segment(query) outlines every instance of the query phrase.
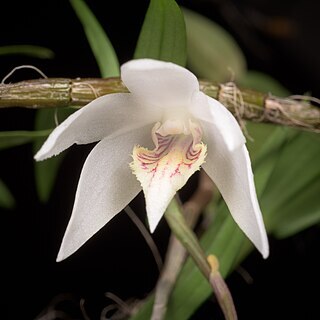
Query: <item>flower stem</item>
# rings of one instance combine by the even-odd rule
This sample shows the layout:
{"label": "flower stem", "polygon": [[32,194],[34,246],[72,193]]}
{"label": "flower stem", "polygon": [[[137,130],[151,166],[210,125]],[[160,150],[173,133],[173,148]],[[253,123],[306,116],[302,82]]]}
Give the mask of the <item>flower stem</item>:
{"label": "flower stem", "polygon": [[173,199],[169,205],[165,213],[165,217],[172,231],[175,235],[180,241],[186,249],[193,259],[205,277],[209,280],[211,269],[205,254],[202,249],[194,233],[187,224],[181,211],[180,205],[178,203],[176,199]]}
{"label": "flower stem", "polygon": [[[258,122],[273,123],[313,131],[320,132],[320,109],[311,103],[319,104],[319,100],[313,97],[301,96],[294,96],[286,98],[281,98],[255,91],[246,89],[240,89],[232,82],[222,84],[206,81],[200,81],[200,89],[209,96],[218,100],[222,103],[240,120],[247,120]],[[0,108],[9,107],[44,108],[78,106],[83,106],[99,96],[112,93],[129,92],[119,78],[88,79],[49,78],[47,79],[29,80],[11,84],[0,83]]]}
{"label": "flower stem", "polygon": [[200,270],[212,287],[217,298],[219,304],[224,314],[226,320],[236,320],[237,316],[232,297],[226,284],[219,271],[219,265],[218,260],[215,256],[211,255],[207,258],[194,233],[189,227],[182,213],[182,208],[176,199],[173,199],[169,205],[165,213],[165,217],[173,233],[180,241],[186,249]]}
{"label": "flower stem", "polygon": [[207,260],[211,267],[211,272],[209,280],[213,288],[220,306],[224,314],[226,319],[235,320],[237,319],[237,315],[231,294],[224,280],[219,271],[219,263],[216,256],[210,254],[207,259]]}

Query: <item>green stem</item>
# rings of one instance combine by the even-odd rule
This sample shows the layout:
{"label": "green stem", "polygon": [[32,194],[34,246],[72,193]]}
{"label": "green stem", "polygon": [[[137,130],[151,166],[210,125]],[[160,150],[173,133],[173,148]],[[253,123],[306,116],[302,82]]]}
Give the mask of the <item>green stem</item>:
{"label": "green stem", "polygon": [[237,314],[234,305],[233,300],[228,288],[219,271],[219,264],[217,259],[215,256],[211,255],[207,258],[205,253],[201,247],[195,234],[189,227],[182,213],[182,208],[176,199],[173,199],[169,205],[165,213],[165,217],[173,233],[183,245],[207,280],[213,289],[226,320],[237,320]]}
{"label": "green stem", "polygon": [[211,269],[207,261],[206,256],[197,239],[194,233],[188,226],[181,211],[181,209],[177,201],[174,198],[169,205],[165,213],[165,217],[171,229],[174,234],[183,245],[186,249],[197,265],[207,280],[210,277]]}
{"label": "green stem", "polygon": [[[248,120],[256,122],[260,122],[273,123],[313,131],[320,132],[320,108],[311,104],[312,100],[319,104],[318,100],[312,97],[302,97],[298,96],[285,98],[281,98],[255,91],[244,89],[240,89],[232,82],[221,84],[205,81],[200,81],[200,90],[209,96],[218,100],[228,108],[239,120]],[[56,107],[83,106],[99,96],[112,93],[129,92],[119,78],[93,79],[82,79],[50,78],[52,79],[29,80],[11,84],[0,84],[0,108],[7,107],[46,108]]]}

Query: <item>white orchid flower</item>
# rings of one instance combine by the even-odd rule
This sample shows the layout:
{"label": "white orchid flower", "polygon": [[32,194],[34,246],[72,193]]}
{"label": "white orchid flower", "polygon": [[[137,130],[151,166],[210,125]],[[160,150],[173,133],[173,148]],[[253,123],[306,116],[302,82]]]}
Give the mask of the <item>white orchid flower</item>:
{"label": "white orchid flower", "polygon": [[101,140],[90,153],[83,167],[77,189],[72,215],[62,242],[57,261],[64,259],[76,251],[118,213],[143,189],[149,226],[152,233],[175,194],[187,181],[191,175],[202,167],[218,187],[235,221],[266,259],[269,250],[267,237],[256,194],[250,160],[241,129],[233,116],[221,103],[199,91],[198,79],[186,69],[172,63],[146,59],[129,61],[121,66],[121,78],[131,93],[118,93],[105,95],[96,99],[70,116],[53,131],[34,158],[39,161],[58,154],[73,144],[85,144]]}

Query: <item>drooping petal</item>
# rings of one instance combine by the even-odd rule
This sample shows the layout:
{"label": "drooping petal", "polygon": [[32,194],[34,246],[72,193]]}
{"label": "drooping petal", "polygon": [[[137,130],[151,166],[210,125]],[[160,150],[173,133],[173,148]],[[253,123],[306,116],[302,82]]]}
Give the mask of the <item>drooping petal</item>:
{"label": "drooping petal", "polygon": [[202,166],[206,172],[216,184],[222,195],[235,221],[262,254],[265,259],[269,253],[269,249],[267,236],[256,194],[253,175],[249,155],[245,144],[232,150],[228,146],[225,136],[221,133],[220,128],[208,122],[203,121],[202,125],[207,137],[205,140],[208,146],[208,153],[206,161]]}
{"label": "drooping petal", "polygon": [[215,126],[219,131],[224,138],[225,143],[229,150],[233,150],[241,146],[245,143],[245,138],[235,118],[228,109],[224,106],[218,101],[212,98],[207,96],[204,93],[200,92],[194,94],[192,98],[192,105],[190,109],[190,113],[196,118],[202,121],[206,122]]}
{"label": "drooping petal", "polygon": [[149,105],[164,108],[184,107],[188,104],[190,104],[192,94],[199,91],[199,84],[197,79],[191,72],[184,68],[169,62],[158,61],[150,59],[141,59],[139,60],[133,60],[122,65],[121,70],[121,76],[124,83],[132,94],[139,98],[144,100]]}
{"label": "drooping petal", "polygon": [[37,162],[58,154],[69,147],[73,144],[84,144],[98,141],[111,134],[117,135],[123,132],[128,132],[133,129],[150,123],[154,123],[157,116],[156,112],[152,112],[145,109],[143,105],[139,104],[129,93],[110,94],[100,97],[94,100],[84,107],[75,112],[57,127],[53,131],[35,156]]}
{"label": "drooping petal", "polygon": [[79,181],[73,210],[58,256],[57,261],[61,261],[73,253],[80,247],[118,213],[136,196],[141,189],[141,187],[130,169],[129,164],[131,160],[130,154],[135,143],[143,143],[151,145],[150,135],[145,133],[152,128],[148,126],[147,130],[145,126],[129,133],[114,137],[108,137],[99,142],[90,153],[83,167]]}
{"label": "drooping petal", "polygon": [[178,190],[183,187],[189,178],[195,171],[199,170],[200,166],[204,161],[206,154],[206,146],[201,141],[201,131],[200,127],[192,123],[190,125],[191,134],[171,134],[164,136],[160,134],[160,124],[158,123],[153,130],[153,138],[155,145],[155,150],[149,150],[143,147],[135,146],[133,153],[133,161],[131,164],[132,169],[140,182],[144,192],[146,203],[147,214],[149,223],[150,231],[153,232],[165,211],[168,205]]}

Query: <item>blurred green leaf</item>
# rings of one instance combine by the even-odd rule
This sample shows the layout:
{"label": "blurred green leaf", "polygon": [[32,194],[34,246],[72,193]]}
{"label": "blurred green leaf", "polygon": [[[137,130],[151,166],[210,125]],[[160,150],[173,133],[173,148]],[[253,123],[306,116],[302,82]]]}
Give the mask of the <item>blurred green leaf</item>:
{"label": "blurred green leaf", "polygon": [[8,209],[12,209],[15,205],[15,200],[13,196],[7,187],[1,179],[0,181],[0,207],[2,207]]}
{"label": "blurred green leaf", "polygon": [[42,59],[50,59],[54,58],[54,52],[51,50],[47,48],[39,46],[29,45],[11,45],[9,46],[1,46],[0,49],[0,55],[24,55]]}
{"label": "blurred green leaf", "polygon": [[183,9],[186,24],[187,34],[187,54],[188,58],[187,63],[190,68],[198,77],[202,77],[209,80],[225,82],[229,80],[234,76],[236,80],[242,76],[246,69],[246,63],[245,58],[240,48],[230,34],[212,21],[199,14],[187,9]]}
{"label": "blurred green leaf", "polygon": [[282,151],[278,153],[278,162],[269,180],[262,198],[261,199],[261,205],[267,213],[267,218],[272,232],[282,237],[298,232],[311,225],[320,221],[320,202],[316,194],[320,194],[320,187],[317,181],[320,176],[320,168],[319,164],[320,156],[320,145],[315,133],[300,132],[289,139]]}
{"label": "blurred green leaf", "polygon": [[317,176],[310,184],[306,185],[304,189],[299,191],[291,200],[286,202],[286,205],[283,205],[280,210],[279,217],[276,222],[273,231],[274,235],[279,238],[284,238],[295,234],[307,228],[320,222],[320,206],[319,202],[320,186],[320,176]]}
{"label": "blurred green leaf", "polygon": [[285,147],[279,152],[278,157],[279,159],[277,165],[272,174],[268,183],[267,189],[264,195],[264,200],[268,205],[268,211],[273,212],[286,203],[296,194],[306,186],[315,177],[319,175],[320,168],[319,164],[320,154],[320,146],[317,140],[312,138],[312,134],[304,132],[300,132],[286,143]]}
{"label": "blurred green leaf", "polygon": [[[38,162],[34,161],[35,175],[36,187],[38,194],[39,198],[42,202],[46,202],[49,198],[55,181],[58,170],[64,155],[62,154],[51,158],[44,161]],[[54,128],[56,125],[55,120],[62,122],[66,118],[75,110],[71,108],[64,108],[62,109],[41,109],[37,110],[35,121],[35,129],[40,131],[44,130],[48,128]],[[35,154],[44,142],[46,137],[44,137],[34,141],[33,149]]]}
{"label": "blurred green leaf", "polygon": [[268,93],[270,93],[277,96],[284,97],[288,96],[290,94],[288,90],[283,86],[282,86],[280,82],[268,75],[257,71],[249,70],[238,79],[238,83],[243,87],[263,92]]}
{"label": "blurred green leaf", "polygon": [[258,139],[252,143],[256,143],[260,146],[254,157],[251,157],[254,174],[254,177],[257,194],[259,199],[263,197],[265,188],[274,169],[279,159],[279,154],[286,144],[288,140],[292,138],[295,134],[295,131],[291,129],[271,125],[269,129],[273,130],[269,132],[268,137],[265,137],[261,134]]}
{"label": "blurred green leaf", "polygon": [[119,63],[116,54],[112,45],[102,27],[94,15],[86,4],[83,0],[69,0],[72,6],[83,26],[88,41],[90,45],[101,73],[102,77],[115,77],[120,75]]}
{"label": "blurred green leaf", "polygon": [[250,157],[252,162],[260,153],[260,150],[264,148],[265,143],[270,140],[268,138],[273,135],[273,132],[280,128],[270,124],[258,123],[250,122],[246,122],[246,129],[250,137],[247,140],[246,144],[249,151]]}
{"label": "blurred green leaf", "polygon": [[160,60],[173,62],[182,66],[185,66],[186,62],[186,35],[184,18],[180,9],[174,0],[151,0],[145,18],[139,37],[134,55],[134,59],[145,58],[151,58]]}
{"label": "blurred green leaf", "polygon": [[38,139],[43,137],[47,137],[51,131],[52,130],[40,130],[38,131],[0,131],[0,149],[4,149],[13,147],[17,146],[34,141],[38,140]]}

